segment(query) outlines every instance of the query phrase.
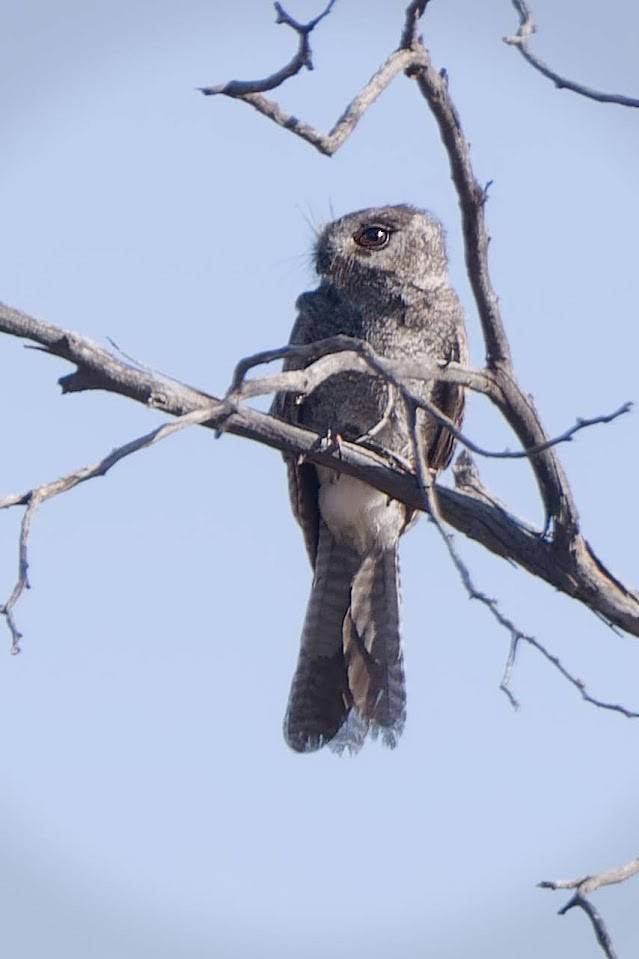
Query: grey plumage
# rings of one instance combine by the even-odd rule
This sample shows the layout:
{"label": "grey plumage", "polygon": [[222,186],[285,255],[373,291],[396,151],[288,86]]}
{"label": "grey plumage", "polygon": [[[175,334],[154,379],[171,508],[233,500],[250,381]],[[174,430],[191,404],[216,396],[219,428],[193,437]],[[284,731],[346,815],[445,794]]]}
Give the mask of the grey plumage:
{"label": "grey plumage", "polygon": [[[302,634],[300,655],[291,690],[284,728],[287,743],[297,751],[310,751],[329,743],[338,749],[359,747],[368,731],[381,734],[384,742],[393,747],[404,726],[406,697],[399,623],[398,540],[414,518],[410,509],[349,476],[287,458],[292,507],[301,526],[315,575]],[[405,205],[358,211],[324,227],[317,240],[315,261],[321,279],[319,287],[298,297],[298,316],[289,342],[302,345],[340,333],[367,340],[377,353],[386,357],[466,362],[467,351],[463,311],[449,282],[442,227],[429,213]],[[330,377],[299,403],[289,394],[277,394],[272,412],[284,420],[351,441],[363,438],[378,425],[373,441],[362,439],[412,460],[412,442],[402,403],[394,404],[388,416],[389,388],[380,377],[347,371]],[[407,385],[460,425],[463,414],[463,390],[453,385],[412,379]],[[455,442],[447,430],[427,416],[422,427],[429,468],[435,473],[447,467]],[[303,362],[292,359],[284,363],[287,369],[303,367]]]}

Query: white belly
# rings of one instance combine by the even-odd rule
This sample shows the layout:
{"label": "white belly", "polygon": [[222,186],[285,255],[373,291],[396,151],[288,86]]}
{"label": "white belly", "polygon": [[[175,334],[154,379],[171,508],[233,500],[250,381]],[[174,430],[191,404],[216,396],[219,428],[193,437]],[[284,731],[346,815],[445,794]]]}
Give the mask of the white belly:
{"label": "white belly", "polygon": [[349,542],[361,556],[394,546],[406,525],[405,511],[403,505],[355,478],[320,468],[319,506],[323,518],[336,540]]}

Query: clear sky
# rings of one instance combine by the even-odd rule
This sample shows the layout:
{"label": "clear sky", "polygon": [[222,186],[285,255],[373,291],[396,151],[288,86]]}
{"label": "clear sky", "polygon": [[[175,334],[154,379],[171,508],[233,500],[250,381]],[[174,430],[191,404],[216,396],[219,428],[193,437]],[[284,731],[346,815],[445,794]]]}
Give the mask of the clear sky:
{"label": "clear sky", "polygon": [[[108,475],[46,505],[36,519],[31,548],[31,589],[18,606],[24,653],[0,657],[0,923],[5,954],[20,959],[325,957],[592,959],[601,955],[584,915],[555,916],[566,897],[535,889],[540,879],[578,876],[620,864],[637,854],[639,724],[590,707],[534,652],[523,649],[512,685],[522,707],[515,713],[498,689],[509,642],[484,609],[468,600],[432,527],[424,520],[402,543],[403,614],[409,705],[407,729],[395,752],[369,742],[356,758],[293,754],[280,730],[311,577],[301,537],[289,511],[283,465],[276,452],[194,428],[124,462]],[[464,272],[457,204],[434,124],[414,85],[400,77],[331,161],[240,103],[199,96],[196,86],[267,74],[287,60],[296,42],[264,0],[0,0],[0,298],[41,318],[118,345],[140,361],[213,393],[224,392],[237,358],[287,341],[296,295],[315,284],[309,255],[316,225],[359,207],[406,201],[431,210],[446,223],[454,281],[467,308],[474,360],[482,363],[481,340]],[[490,180],[491,265],[520,376],[552,433],[637,398],[637,259],[639,114],[556,90],[500,39],[516,30],[516,14],[507,0],[437,0],[422,26],[436,64],[447,68],[481,182]],[[89,462],[162,421],[159,415],[111,394],[60,395],[55,380],[71,368],[6,337],[0,344],[2,447],[0,494],[23,490]],[[587,611],[471,544],[460,543],[478,584],[587,683],[593,694],[639,709],[639,644],[616,635]],[[314,36],[315,68],[290,82],[278,94],[285,108],[326,129],[398,40],[406,0],[340,0]],[[637,413],[581,434],[562,451],[588,537],[606,563],[629,582],[637,582]],[[568,75],[604,89],[639,95],[639,8],[628,0],[534,0],[537,52]],[[516,512],[538,523],[541,509],[525,464],[481,461],[481,475]],[[621,956],[638,954],[637,880],[597,895]],[[477,440],[498,449],[514,441],[484,401],[471,399],[466,429]],[[0,596],[8,596],[15,576],[18,511],[0,514]],[[319,4],[298,0],[288,8],[303,20],[319,12]]]}

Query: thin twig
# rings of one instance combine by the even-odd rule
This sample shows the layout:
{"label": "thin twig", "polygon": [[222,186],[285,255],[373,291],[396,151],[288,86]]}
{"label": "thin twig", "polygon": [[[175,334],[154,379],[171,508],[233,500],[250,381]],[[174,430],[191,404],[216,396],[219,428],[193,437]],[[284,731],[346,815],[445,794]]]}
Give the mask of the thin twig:
{"label": "thin twig", "polygon": [[221,94],[235,98],[243,99],[250,94],[259,94],[275,88],[305,68],[309,70],[313,70],[312,53],[310,45],[309,36],[321,20],[328,16],[336,0],[330,0],[324,11],[306,24],[302,24],[290,16],[278,2],[274,3],[277,16],[275,22],[291,27],[299,36],[299,44],[297,52],[288,64],[264,79],[252,81],[240,81],[234,80],[221,85],[199,88],[205,96]]}
{"label": "thin twig", "polygon": [[[292,392],[302,396],[310,393],[321,383],[338,372],[349,371],[375,372],[379,374],[402,395],[413,402],[449,431],[461,444],[471,451],[486,458],[519,459],[529,458],[561,443],[570,442],[578,432],[594,425],[609,423],[630,411],[633,403],[627,402],[611,413],[588,418],[578,418],[574,425],[555,437],[521,450],[488,450],[467,437],[439,408],[412,392],[406,385],[406,380],[430,380],[456,383],[492,397],[490,372],[471,369],[452,363],[443,364],[386,359],[375,352],[366,341],[340,335],[309,344],[294,344],[258,353],[240,360],[235,369],[231,385],[226,395],[228,400],[233,403],[247,398],[279,392]],[[249,380],[245,379],[248,371],[258,365],[267,364],[278,359],[320,357],[302,369],[286,370],[272,376]]]}
{"label": "thin twig", "polygon": [[14,609],[24,590],[30,587],[28,576],[28,547],[32,523],[36,510],[46,501],[69,490],[86,481],[98,476],[103,476],[120,461],[141,449],[148,447],[180,430],[192,425],[199,425],[211,419],[212,408],[203,408],[189,413],[115,449],[100,461],[90,466],[86,466],[62,477],[21,494],[14,494],[0,499],[0,510],[18,505],[25,505],[26,509],[22,520],[19,541],[18,577],[10,596],[4,604],[0,604],[0,616],[4,616],[12,637],[11,653],[16,654],[20,652],[20,640],[22,636],[17,627],[14,615]]}
{"label": "thin twig", "polygon": [[134,356],[128,353],[123,349],[119,345],[112,337],[106,335],[106,340],[119,356],[123,358],[126,362],[130,363],[137,368],[153,376],[166,376],[158,370],[145,363]]}
{"label": "thin twig", "polygon": [[536,649],[580,694],[583,700],[602,709],[619,713],[627,718],[638,719],[639,713],[621,705],[608,702],[589,694],[583,680],[571,673],[562,663],[558,657],[550,653],[542,643],[534,637],[521,632],[508,620],[504,616],[502,625],[511,627],[511,647],[500,686],[501,691],[505,693],[514,705],[518,705],[509,687],[517,651],[520,642],[524,642]]}
{"label": "thin twig", "polygon": [[589,695],[583,682],[568,671],[557,657],[553,655],[535,638],[526,634],[500,610],[497,600],[488,596],[475,586],[469,570],[459,554],[453,534],[447,531],[439,509],[438,492],[433,483],[432,473],[429,468],[422,439],[424,432],[419,427],[419,417],[423,412],[413,398],[404,396],[403,400],[411,430],[412,447],[418,482],[424,497],[426,510],[445,545],[470,599],[477,600],[487,607],[499,625],[509,632],[511,639],[509,654],[500,687],[516,710],[520,706],[509,686],[515,662],[518,645],[521,641],[528,643],[559,671],[564,678],[579,691],[583,699],[599,708],[620,713],[628,718],[639,718],[639,713],[620,705],[607,702]]}
{"label": "thin twig", "polygon": [[504,43],[515,47],[529,64],[542,74],[553,82],[558,89],[566,89],[593,100],[604,103],[610,103],[633,108],[639,108],[639,99],[620,94],[610,94],[599,91],[563,77],[552,69],[542,60],[529,49],[528,42],[530,36],[536,31],[536,27],[527,4],[522,0],[511,0],[518,14],[520,22],[516,35],[503,37]]}

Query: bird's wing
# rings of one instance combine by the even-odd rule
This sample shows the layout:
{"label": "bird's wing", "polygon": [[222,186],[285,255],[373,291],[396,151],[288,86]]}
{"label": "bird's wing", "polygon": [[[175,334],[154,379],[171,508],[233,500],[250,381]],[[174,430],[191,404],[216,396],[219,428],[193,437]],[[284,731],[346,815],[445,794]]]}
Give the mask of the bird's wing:
{"label": "bird's wing", "polygon": [[[444,470],[450,462],[456,443],[455,437],[446,427],[429,419],[426,424],[424,432],[428,464],[431,469],[437,472]],[[464,388],[452,383],[439,382],[434,384],[430,401],[459,428],[462,424],[465,404],[465,395]],[[448,361],[466,363],[468,355],[465,334],[462,327],[458,338],[452,347]]]}
{"label": "bird's wing", "polygon": [[[294,514],[302,529],[306,546],[312,566],[315,567],[317,555],[320,517],[318,502],[318,493],[319,485],[316,468],[310,463],[299,463],[299,457],[284,455],[287,468],[290,500]],[[314,294],[305,294],[298,299],[298,316],[290,337],[289,343],[302,345],[314,342],[318,336],[313,332],[315,325]],[[294,393],[277,393],[270,409],[272,415],[294,425],[301,424],[301,407]],[[309,364],[308,360],[293,357],[284,360],[283,370],[293,370],[303,368]]]}

